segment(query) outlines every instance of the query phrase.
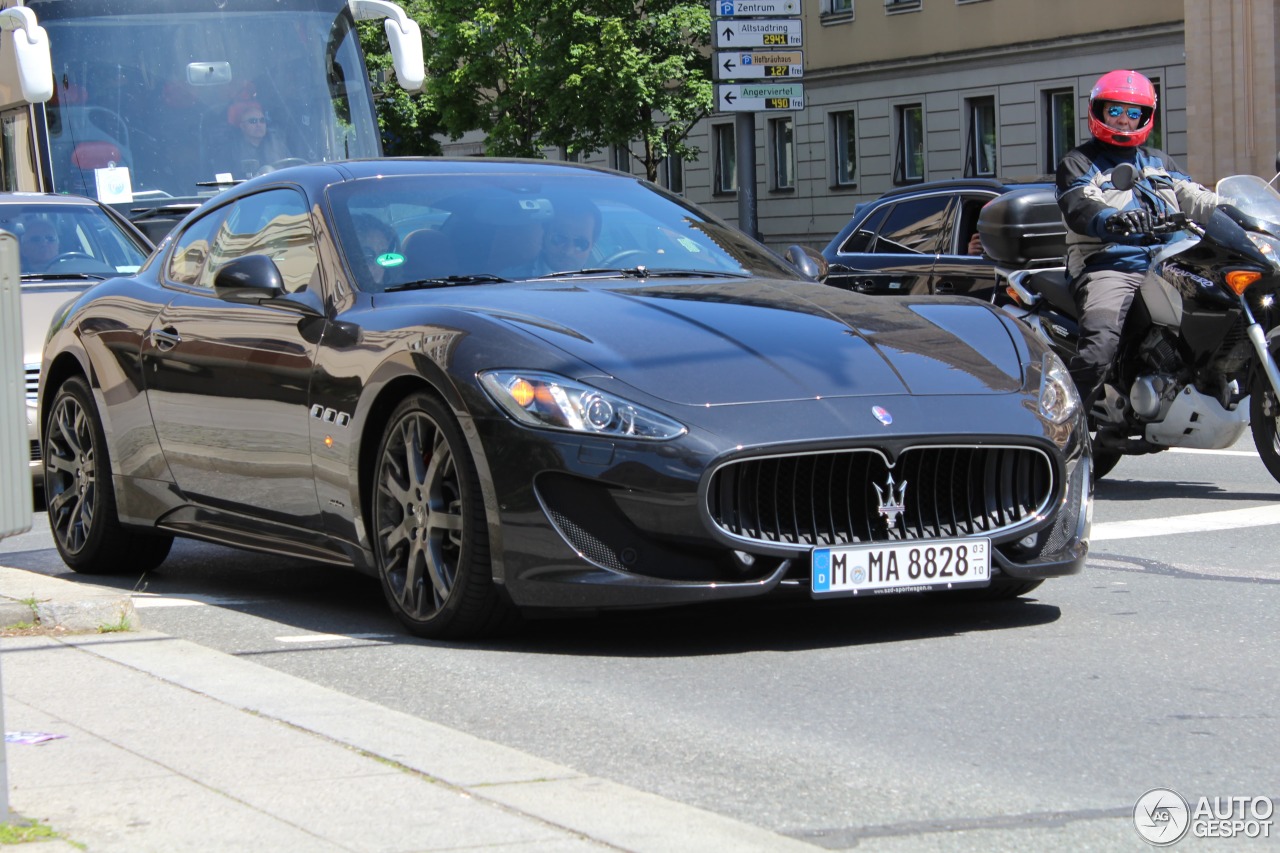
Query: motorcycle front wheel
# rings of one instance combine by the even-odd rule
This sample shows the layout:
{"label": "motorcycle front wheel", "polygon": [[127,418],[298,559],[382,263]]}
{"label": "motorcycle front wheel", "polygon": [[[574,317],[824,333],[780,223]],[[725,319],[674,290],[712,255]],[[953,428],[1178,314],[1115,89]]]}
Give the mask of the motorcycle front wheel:
{"label": "motorcycle front wheel", "polygon": [[1250,426],[1256,448],[1265,466],[1273,478],[1280,482],[1280,436],[1277,423],[1280,418],[1280,409],[1274,392],[1270,387],[1265,375],[1261,375],[1256,379],[1250,398]]}

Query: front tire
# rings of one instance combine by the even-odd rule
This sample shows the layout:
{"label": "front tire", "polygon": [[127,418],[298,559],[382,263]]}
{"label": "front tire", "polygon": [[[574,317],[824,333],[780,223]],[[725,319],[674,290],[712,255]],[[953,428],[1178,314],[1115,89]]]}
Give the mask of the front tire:
{"label": "front tire", "polygon": [[1275,480],[1280,481],[1280,430],[1277,425],[1280,420],[1280,407],[1265,375],[1259,375],[1255,381],[1250,400],[1250,426],[1256,449],[1268,471]]}
{"label": "front tire", "polygon": [[81,377],[72,377],[59,387],[43,430],[44,498],[56,546],[64,562],[76,572],[87,574],[144,573],[158,567],[168,555],[173,540],[171,536],[142,533],[123,527],[118,518],[108,449],[104,431],[91,390]]}
{"label": "front tire", "polygon": [[464,439],[451,413],[437,398],[421,392],[406,398],[393,412],[379,446],[373,485],[373,536],[378,573],[386,599],[399,621],[414,635],[431,638],[461,638],[491,634],[515,620],[516,612],[493,582],[487,529],[479,479]]}

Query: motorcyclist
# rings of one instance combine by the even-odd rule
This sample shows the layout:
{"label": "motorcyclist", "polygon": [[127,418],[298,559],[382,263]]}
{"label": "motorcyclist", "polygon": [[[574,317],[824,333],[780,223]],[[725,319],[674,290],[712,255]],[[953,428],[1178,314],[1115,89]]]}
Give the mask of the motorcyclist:
{"label": "motorcyclist", "polygon": [[[1101,76],[1090,93],[1088,125],[1093,138],[1070,150],[1056,167],[1057,199],[1067,225],[1067,266],[1079,315],[1079,350],[1069,368],[1087,408],[1092,407],[1118,349],[1124,319],[1151,259],[1149,229],[1164,216],[1180,211],[1195,221],[1206,222],[1217,200],[1214,193],[1184,175],[1166,153],[1145,145],[1151,132],[1157,100],[1152,81],[1136,71],[1115,70]],[[1119,190],[1112,181],[1112,171],[1124,162],[1137,169],[1137,181],[1131,190]]]}

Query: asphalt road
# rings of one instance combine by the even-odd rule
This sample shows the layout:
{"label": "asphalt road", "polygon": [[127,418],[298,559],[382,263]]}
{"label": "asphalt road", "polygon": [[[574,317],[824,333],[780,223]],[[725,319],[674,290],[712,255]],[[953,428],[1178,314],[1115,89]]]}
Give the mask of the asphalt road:
{"label": "asphalt road", "polygon": [[[1150,788],[1168,787],[1187,797],[1280,796],[1280,711],[1280,486],[1269,477],[1246,441],[1230,453],[1172,453],[1123,461],[1097,491],[1091,559],[1084,574],[1047,583],[1023,601],[990,605],[904,597],[859,601],[697,608],[532,622],[517,636],[481,645],[432,643],[405,636],[388,614],[376,582],[351,572],[182,542],[159,573],[107,582],[132,590],[145,627],[166,632],[603,777],[795,836],[825,848],[885,851],[1019,849],[1019,830],[1041,830],[1067,850],[1146,850],[1132,823],[1134,804]],[[44,530],[0,542],[3,564],[67,576]],[[1276,842],[1188,838],[1178,849],[1263,848]]]}

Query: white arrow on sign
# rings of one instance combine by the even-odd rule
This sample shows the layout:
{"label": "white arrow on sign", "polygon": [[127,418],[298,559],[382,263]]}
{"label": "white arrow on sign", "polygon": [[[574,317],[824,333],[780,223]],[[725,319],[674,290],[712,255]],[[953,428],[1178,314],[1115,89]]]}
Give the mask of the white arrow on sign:
{"label": "white arrow on sign", "polygon": [[715,24],[715,48],[745,48],[760,47],[793,48],[799,47],[803,44],[802,29],[802,22],[798,20],[784,19],[780,20],[754,20],[720,21]]}
{"label": "white arrow on sign", "polygon": [[716,85],[717,108],[721,111],[728,112],[749,111],[802,110],[804,106],[804,88],[802,83],[734,83]]}
{"label": "white arrow on sign", "polygon": [[740,52],[720,52],[716,54],[714,71],[718,80],[756,79],[794,79],[803,77],[803,51],[742,51]]}

